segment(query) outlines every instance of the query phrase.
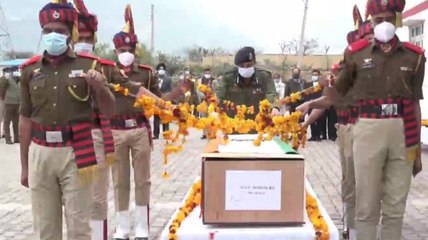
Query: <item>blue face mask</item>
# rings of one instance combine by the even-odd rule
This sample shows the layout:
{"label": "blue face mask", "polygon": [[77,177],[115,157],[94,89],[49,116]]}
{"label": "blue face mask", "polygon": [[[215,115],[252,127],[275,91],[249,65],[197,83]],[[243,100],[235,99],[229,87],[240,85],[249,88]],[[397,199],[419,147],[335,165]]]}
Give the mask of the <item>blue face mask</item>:
{"label": "blue face mask", "polygon": [[47,53],[54,56],[58,56],[62,54],[68,49],[67,40],[68,37],[65,35],[53,32],[48,34],[43,35],[43,42],[45,46]]}

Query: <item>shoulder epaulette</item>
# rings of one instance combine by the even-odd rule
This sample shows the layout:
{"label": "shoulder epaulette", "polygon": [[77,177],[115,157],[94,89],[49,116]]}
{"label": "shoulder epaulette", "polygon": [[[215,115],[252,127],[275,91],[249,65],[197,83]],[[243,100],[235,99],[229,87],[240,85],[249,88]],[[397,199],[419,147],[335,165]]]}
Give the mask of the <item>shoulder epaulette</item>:
{"label": "shoulder epaulette", "polygon": [[20,66],[21,70],[28,66],[32,65],[38,62],[42,57],[42,55],[38,55],[34,56],[29,59]]}
{"label": "shoulder epaulette", "polygon": [[151,71],[153,71],[153,68],[150,66],[142,64],[139,64],[138,67],[144,69]]}
{"label": "shoulder epaulette", "polygon": [[370,45],[370,43],[369,41],[365,39],[362,39],[360,40],[350,44],[347,49],[348,53],[352,54],[357,52],[365,48]]}
{"label": "shoulder epaulette", "polygon": [[75,54],[81,57],[86,58],[93,60],[95,60],[99,61],[99,58],[93,55],[86,53],[77,53]]}
{"label": "shoulder epaulette", "polygon": [[421,55],[425,56],[424,55],[425,50],[422,48],[416,45],[409,42],[403,42],[402,44],[405,48],[410,50],[420,55]]}
{"label": "shoulder epaulette", "polygon": [[105,65],[112,66],[116,66],[116,63],[113,61],[105,59],[99,58],[98,61],[100,64]]}

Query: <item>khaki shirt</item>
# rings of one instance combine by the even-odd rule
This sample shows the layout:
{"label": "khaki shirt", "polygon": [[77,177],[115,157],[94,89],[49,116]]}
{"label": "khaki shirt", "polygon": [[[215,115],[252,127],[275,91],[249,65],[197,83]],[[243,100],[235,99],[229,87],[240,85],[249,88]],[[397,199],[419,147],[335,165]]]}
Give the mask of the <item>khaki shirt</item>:
{"label": "khaki shirt", "polygon": [[406,48],[399,40],[388,56],[375,44],[369,44],[359,51],[352,53],[346,51],[344,55],[344,59],[340,65],[340,71],[336,83],[336,88],[341,95],[346,95],[352,87],[353,89],[353,100],[385,99],[391,97],[398,97],[412,99],[423,99],[422,88],[426,60],[424,56]]}
{"label": "khaki shirt", "polygon": [[4,104],[20,104],[20,82],[14,79],[14,77],[9,77],[7,78],[0,78],[0,94],[4,92]]}
{"label": "khaki shirt", "polygon": [[[248,83],[244,82],[244,79],[241,78],[238,73],[238,69],[237,68],[225,74],[219,82],[216,92],[220,106],[224,100],[228,100],[238,105],[254,106],[256,115],[259,111],[259,105],[260,101],[267,99],[273,106],[277,106],[276,101],[276,88],[270,72],[256,68],[255,73]],[[231,118],[236,114],[231,111],[227,113]],[[256,116],[250,116],[254,118]]]}
{"label": "khaki shirt", "polygon": [[45,126],[52,125],[66,126],[78,122],[92,122],[92,91],[87,83],[85,78],[79,77],[77,73],[82,72],[86,73],[95,66],[99,71],[99,66],[96,60],[78,56],[70,49],[66,56],[58,66],[52,64],[42,57],[36,62],[25,67],[22,72],[21,81],[21,107],[20,112],[22,116],[31,118],[32,121]]}
{"label": "khaki shirt", "polygon": [[[146,88],[159,97],[161,96],[158,80],[151,69],[145,68],[135,64],[133,67],[131,74],[130,73],[128,77],[123,70],[119,70],[116,74],[119,74],[119,76],[112,77],[115,79],[120,78],[124,81],[128,81],[138,86],[142,86]],[[135,99],[128,97],[124,96],[119,93],[115,93],[116,101],[116,114],[119,115],[129,114],[142,112],[145,111],[141,108],[134,108]],[[130,93],[136,94],[135,90],[130,89]]]}

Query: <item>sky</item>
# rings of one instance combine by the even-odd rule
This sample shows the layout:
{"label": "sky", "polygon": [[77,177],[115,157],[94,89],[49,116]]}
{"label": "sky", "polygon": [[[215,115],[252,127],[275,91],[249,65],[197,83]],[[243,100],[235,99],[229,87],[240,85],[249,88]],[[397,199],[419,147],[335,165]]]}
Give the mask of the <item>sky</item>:
{"label": "sky", "polygon": [[[128,2],[132,6],[136,30],[139,40],[149,46],[151,29],[150,16],[150,7],[153,3],[155,7],[155,50],[172,54],[182,54],[184,49],[195,45],[210,48],[221,47],[230,51],[235,51],[241,47],[249,45],[255,47],[257,51],[265,53],[280,53],[279,42],[299,39],[303,15],[304,4],[303,0],[167,0],[85,0],[88,10],[98,15],[99,21],[99,41],[111,44],[113,35],[121,30],[124,24],[124,9]],[[356,3],[364,16],[366,0],[309,0],[305,38],[314,38],[318,39],[322,53],[324,46],[330,46],[330,53],[341,53],[346,46],[346,34],[353,29],[352,8]],[[19,51],[37,51],[41,30],[38,20],[38,11],[49,1],[37,0],[0,0],[6,17],[7,24],[14,48]],[[423,0],[407,0],[406,10]]]}

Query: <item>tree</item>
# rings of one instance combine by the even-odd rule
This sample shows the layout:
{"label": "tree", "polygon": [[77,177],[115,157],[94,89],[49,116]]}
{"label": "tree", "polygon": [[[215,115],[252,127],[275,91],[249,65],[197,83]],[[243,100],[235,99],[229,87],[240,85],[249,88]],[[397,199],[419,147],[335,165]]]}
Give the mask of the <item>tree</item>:
{"label": "tree", "polygon": [[155,64],[155,59],[152,54],[150,50],[145,44],[141,43],[137,48],[136,57],[138,59],[139,63],[152,66]]}
{"label": "tree", "polygon": [[112,61],[117,62],[117,57],[114,51],[110,46],[108,43],[100,43],[95,46],[95,48],[94,55],[104,59],[107,59]]}
{"label": "tree", "polygon": [[[299,52],[299,41],[296,39],[292,39],[291,41],[287,42],[283,41],[285,42],[280,43],[281,51],[284,47],[284,50],[288,50],[288,53],[291,54],[298,54]],[[307,40],[304,40],[303,45],[303,55],[305,56],[310,54],[314,52],[319,46],[318,40],[316,39],[311,39]]]}
{"label": "tree", "polygon": [[328,53],[330,48],[330,46],[326,45],[324,47],[324,51],[326,59],[326,69],[328,69],[330,64],[329,63]]}
{"label": "tree", "polygon": [[201,47],[199,47],[195,45],[194,47],[188,48],[185,50],[188,60],[194,62],[202,62],[203,60],[204,54],[208,54],[208,50],[205,49]]}
{"label": "tree", "polygon": [[167,67],[167,72],[171,75],[175,75],[175,74],[183,69],[185,65],[184,61],[182,60],[180,56],[176,56],[165,54],[160,51],[158,51],[157,56],[157,63],[165,63]]}

